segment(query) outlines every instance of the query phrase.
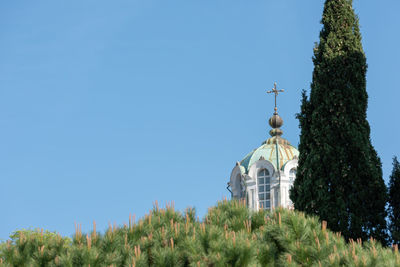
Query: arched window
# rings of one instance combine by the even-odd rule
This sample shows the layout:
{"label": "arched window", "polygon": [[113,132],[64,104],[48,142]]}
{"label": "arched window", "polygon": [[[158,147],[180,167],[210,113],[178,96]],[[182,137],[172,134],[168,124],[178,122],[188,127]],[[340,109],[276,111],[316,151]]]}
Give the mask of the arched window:
{"label": "arched window", "polygon": [[269,170],[264,169],[260,171],[259,170],[257,177],[258,189],[259,203],[259,207],[262,208],[266,209],[270,209],[270,175],[268,171]]}
{"label": "arched window", "polygon": [[296,172],[298,171],[294,168],[292,168],[289,173],[289,180],[292,184],[293,183],[296,177]]}

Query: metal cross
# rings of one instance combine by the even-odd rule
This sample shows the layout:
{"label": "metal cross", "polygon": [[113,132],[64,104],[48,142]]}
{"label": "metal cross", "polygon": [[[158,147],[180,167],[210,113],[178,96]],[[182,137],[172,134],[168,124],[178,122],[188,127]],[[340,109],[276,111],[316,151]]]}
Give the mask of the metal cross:
{"label": "metal cross", "polygon": [[280,92],[284,92],[284,89],[277,90],[276,86],[276,82],[274,83],[274,87],[271,91],[267,91],[267,93],[274,93],[275,97],[275,105],[274,110],[276,114],[277,111],[277,97]]}

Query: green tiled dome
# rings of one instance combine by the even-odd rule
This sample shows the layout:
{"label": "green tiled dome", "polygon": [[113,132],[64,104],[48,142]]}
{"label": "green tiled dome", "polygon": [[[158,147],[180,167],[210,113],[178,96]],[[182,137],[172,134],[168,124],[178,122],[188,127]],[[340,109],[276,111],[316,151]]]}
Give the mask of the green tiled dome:
{"label": "green tiled dome", "polygon": [[[281,137],[273,136],[266,141],[258,148],[254,150],[247,155],[245,157],[239,164],[246,169],[246,173],[248,173],[249,168],[252,164],[261,159],[264,159],[272,163],[277,170],[277,158],[276,148],[278,147],[279,168],[281,168],[289,161],[299,157],[299,151],[286,140]],[[278,141],[278,145],[276,145],[277,139]]]}

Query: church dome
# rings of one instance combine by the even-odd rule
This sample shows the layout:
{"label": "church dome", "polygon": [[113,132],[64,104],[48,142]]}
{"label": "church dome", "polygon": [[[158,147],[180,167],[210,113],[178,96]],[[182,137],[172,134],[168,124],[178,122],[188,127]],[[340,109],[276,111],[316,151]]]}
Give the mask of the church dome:
{"label": "church dome", "polygon": [[[299,151],[286,140],[280,137],[278,139],[278,144],[276,144],[277,138],[275,135],[266,141],[259,147],[248,154],[245,157],[239,164],[244,167],[247,173],[250,166],[254,163],[259,160],[266,160],[272,163],[276,169],[278,168],[277,164],[279,163],[279,168],[282,170],[285,164],[289,161],[299,157]],[[277,148],[278,150],[278,163],[277,160]]]}
{"label": "church dome", "polygon": [[233,199],[238,199],[244,201],[251,210],[270,209],[280,207],[293,208],[293,204],[291,200],[289,191],[295,180],[297,171],[299,152],[289,141],[282,137],[283,133],[281,127],[283,124],[283,119],[279,116],[276,103],[277,95],[285,90],[276,88],[276,83],[274,83],[274,88],[266,93],[274,93],[275,101],[274,113],[268,121],[270,126],[269,133],[271,136],[258,147],[245,156],[240,162],[237,162],[231,173],[227,188],[230,192]]}
{"label": "church dome", "polygon": [[[299,152],[295,147],[291,145],[289,141],[280,136],[284,133],[280,128],[283,124],[283,119],[278,115],[277,111],[277,107],[275,105],[275,112],[269,120],[269,124],[272,128],[269,132],[271,136],[269,139],[262,143],[262,145],[245,156],[245,158],[239,164],[244,167],[247,174],[249,169],[252,164],[259,160],[266,160],[273,164],[276,170],[277,168],[282,170],[286,163],[294,159],[298,158]],[[273,92],[277,95],[276,84],[275,84]]]}

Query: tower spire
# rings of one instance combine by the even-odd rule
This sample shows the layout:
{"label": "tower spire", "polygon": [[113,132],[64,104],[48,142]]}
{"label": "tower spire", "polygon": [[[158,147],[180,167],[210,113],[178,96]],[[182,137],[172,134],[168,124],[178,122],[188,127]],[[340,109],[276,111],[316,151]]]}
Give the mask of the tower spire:
{"label": "tower spire", "polygon": [[283,125],[283,121],[281,117],[278,115],[277,108],[277,95],[278,97],[279,93],[284,92],[284,88],[279,90],[278,91],[276,81],[272,90],[266,92],[269,93],[273,93],[275,98],[274,114],[273,115],[269,120],[269,124],[272,128],[270,131],[270,135],[273,136],[281,136],[283,133],[284,132],[280,129],[279,128]]}
{"label": "tower spire", "polygon": [[278,198],[274,201],[276,201],[276,206],[280,206],[282,204],[281,195],[281,177],[279,159],[279,150],[278,146],[279,138],[283,133],[281,129],[279,128],[283,125],[283,121],[282,118],[278,115],[277,108],[277,97],[280,92],[284,92],[284,90],[283,89],[277,90],[276,82],[275,81],[273,89],[271,91],[267,91],[267,93],[274,93],[275,99],[275,103],[274,112],[273,116],[269,119],[269,123],[272,128],[270,131],[271,139],[274,139],[276,156],[276,162],[278,177],[278,185],[276,189],[277,191],[278,189]]}
{"label": "tower spire", "polygon": [[272,89],[272,90],[266,92],[269,93],[274,93],[275,99],[274,115],[275,114],[277,114],[277,97],[280,92],[284,92],[284,89],[277,90],[277,85],[275,81],[274,86]]}

